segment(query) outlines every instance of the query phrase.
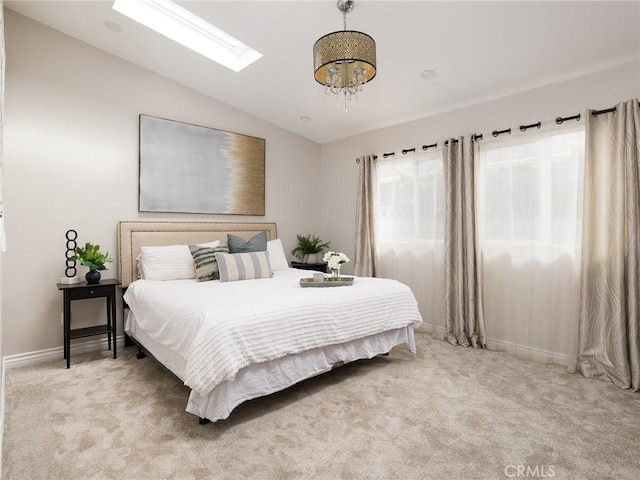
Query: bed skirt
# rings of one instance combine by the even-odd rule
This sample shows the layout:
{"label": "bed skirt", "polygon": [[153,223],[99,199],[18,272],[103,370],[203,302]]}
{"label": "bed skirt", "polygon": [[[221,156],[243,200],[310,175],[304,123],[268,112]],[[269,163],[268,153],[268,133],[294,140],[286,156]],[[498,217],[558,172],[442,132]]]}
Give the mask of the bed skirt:
{"label": "bed skirt", "polygon": [[[414,355],[416,351],[413,324],[409,326],[380,333],[348,342],[314,349],[261,363],[249,365],[238,372],[235,379],[221,383],[208,396],[191,391],[186,408],[187,412],[212,421],[222,420],[228,417],[235,407],[248,400],[271,394],[282,390],[301,381],[326,372],[339,365],[361,359],[368,359],[380,354],[388,353],[394,346],[405,345]],[[184,359],[146,335],[136,327],[134,316],[130,311],[126,322],[125,331],[149,353],[183,381],[186,363]]]}

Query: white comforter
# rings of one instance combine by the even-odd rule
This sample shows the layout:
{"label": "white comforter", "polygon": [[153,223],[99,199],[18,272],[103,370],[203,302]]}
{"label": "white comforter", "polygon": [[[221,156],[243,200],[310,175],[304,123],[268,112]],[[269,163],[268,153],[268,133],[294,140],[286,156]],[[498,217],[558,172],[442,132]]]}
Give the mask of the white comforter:
{"label": "white comforter", "polygon": [[415,298],[408,287],[394,280],[356,277],[352,286],[327,288],[301,288],[298,279],[311,276],[309,271],[290,269],[275,272],[274,278],[223,283],[218,281],[200,282],[193,280],[163,281],[137,280],[128,287],[124,299],[135,314],[138,326],[154,339],[179,354],[186,361],[185,384],[198,393],[206,395],[222,382],[233,379],[238,371],[249,364],[263,362],[313,348],[342,343],[384,331],[422,323]]}

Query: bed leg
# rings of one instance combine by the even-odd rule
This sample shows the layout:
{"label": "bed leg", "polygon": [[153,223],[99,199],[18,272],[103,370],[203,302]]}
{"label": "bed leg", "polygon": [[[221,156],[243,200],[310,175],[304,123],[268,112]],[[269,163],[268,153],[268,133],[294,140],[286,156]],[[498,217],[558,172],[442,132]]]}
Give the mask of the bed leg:
{"label": "bed leg", "polygon": [[145,354],[139,346],[138,348],[138,353],[136,354],[136,358],[138,359],[142,359],[146,358],[146,352]]}
{"label": "bed leg", "polygon": [[199,425],[205,425],[210,423],[211,421],[209,419],[205,418],[199,418]]}

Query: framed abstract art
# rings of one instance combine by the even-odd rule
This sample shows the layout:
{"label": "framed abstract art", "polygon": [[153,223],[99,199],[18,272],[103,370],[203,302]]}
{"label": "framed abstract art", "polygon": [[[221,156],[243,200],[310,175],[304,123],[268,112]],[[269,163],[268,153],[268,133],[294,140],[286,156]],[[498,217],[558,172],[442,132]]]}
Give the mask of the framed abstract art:
{"label": "framed abstract art", "polygon": [[162,212],[249,215],[265,215],[265,139],[140,114],[139,130],[139,212]]}

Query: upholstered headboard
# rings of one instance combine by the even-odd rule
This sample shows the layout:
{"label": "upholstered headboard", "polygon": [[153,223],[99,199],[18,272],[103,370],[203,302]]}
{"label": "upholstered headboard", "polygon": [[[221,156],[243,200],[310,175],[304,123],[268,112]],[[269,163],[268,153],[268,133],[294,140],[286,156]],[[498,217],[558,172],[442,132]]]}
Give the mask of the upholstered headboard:
{"label": "upholstered headboard", "polygon": [[275,223],[248,223],[190,222],[121,221],[118,225],[119,273],[119,279],[124,289],[138,278],[137,264],[136,259],[141,250],[141,246],[159,246],[203,243],[218,240],[227,243],[227,233],[229,233],[248,239],[261,232],[266,231],[268,239],[272,240],[277,238],[277,229]]}

